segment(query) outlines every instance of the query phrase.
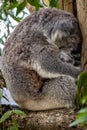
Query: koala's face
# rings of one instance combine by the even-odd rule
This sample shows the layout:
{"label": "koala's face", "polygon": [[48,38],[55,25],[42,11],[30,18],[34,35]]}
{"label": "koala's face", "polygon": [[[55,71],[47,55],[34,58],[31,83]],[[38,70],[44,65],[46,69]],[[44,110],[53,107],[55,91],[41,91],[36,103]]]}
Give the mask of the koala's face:
{"label": "koala's face", "polygon": [[75,20],[73,16],[72,18],[72,14],[71,16],[66,18],[65,16],[64,20],[62,17],[61,20],[58,21],[54,27],[51,35],[53,36],[51,37],[55,37],[55,44],[60,48],[58,49],[64,48],[68,48],[73,50],[74,49],[79,47],[76,47],[81,45],[82,38],[81,37],[81,31],[80,31],[78,23],[76,19]]}
{"label": "koala's face", "polygon": [[58,37],[58,38],[55,43],[59,48],[60,52],[59,53],[59,58],[64,62],[70,63],[76,66],[80,66],[81,62],[81,44],[82,46],[81,41],[82,41],[81,37],[81,34],[77,23],[70,22],[73,23],[69,26],[71,27],[67,27],[65,23],[64,22],[65,26],[63,27],[62,25],[61,27],[60,36],[62,37]]}

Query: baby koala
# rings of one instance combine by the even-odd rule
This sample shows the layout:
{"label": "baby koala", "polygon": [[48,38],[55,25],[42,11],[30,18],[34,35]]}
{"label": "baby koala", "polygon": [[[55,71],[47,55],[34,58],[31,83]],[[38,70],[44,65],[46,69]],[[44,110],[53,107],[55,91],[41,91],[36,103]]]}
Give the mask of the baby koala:
{"label": "baby koala", "polygon": [[20,107],[30,110],[44,110],[58,108],[70,107],[74,107],[75,105],[74,100],[75,102],[76,91],[77,87],[75,83],[75,80],[80,72],[80,69],[67,62],[64,62],[60,59],[59,54],[59,50],[62,48],[71,48],[81,42],[80,36],[80,32],[77,21],[74,16],[70,13],[60,10],[58,10],[54,8],[44,8],[46,9],[41,9],[37,12],[32,13],[31,15],[26,18],[21,22],[19,24],[14,31],[10,36],[7,41],[2,55],[2,72],[6,82],[7,86],[10,91],[12,96],[16,102],[20,105]]}

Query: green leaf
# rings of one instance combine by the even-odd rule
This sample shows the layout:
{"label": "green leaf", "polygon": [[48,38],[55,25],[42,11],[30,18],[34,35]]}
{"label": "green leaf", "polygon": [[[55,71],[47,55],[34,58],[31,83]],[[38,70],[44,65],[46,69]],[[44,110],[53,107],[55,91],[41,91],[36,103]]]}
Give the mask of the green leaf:
{"label": "green leaf", "polygon": [[87,84],[86,82],[84,86],[83,85],[81,91],[82,93],[83,98],[85,96],[87,96]]}
{"label": "green leaf", "polygon": [[0,12],[0,19],[2,19],[2,14]]}
{"label": "green leaf", "polygon": [[78,114],[77,119],[78,119],[82,118],[87,117],[87,113],[80,113],[82,114]]}
{"label": "green leaf", "polygon": [[18,3],[14,3],[16,4],[10,4],[8,8],[9,11],[11,8],[11,10],[17,7],[18,5]]}
{"label": "green leaf", "polygon": [[77,119],[78,119],[82,118],[87,117],[87,112],[83,112],[85,113],[80,113],[77,115]]}
{"label": "green leaf", "polygon": [[85,85],[87,82],[87,72],[82,72],[79,76],[77,83],[78,87],[78,89],[82,89],[80,88]]}
{"label": "green leaf", "polygon": [[15,21],[20,22],[22,18],[21,18],[14,16],[15,15],[10,12],[9,14]]}
{"label": "green leaf", "polygon": [[12,126],[11,126],[6,130],[16,130],[14,125]]}
{"label": "green leaf", "polygon": [[4,122],[5,120],[11,116],[12,112],[13,111],[7,111],[0,119],[0,123]]}
{"label": "green leaf", "polygon": [[25,8],[26,4],[25,0],[24,2],[20,3],[17,7],[17,9],[16,16]]}
{"label": "green leaf", "polygon": [[77,125],[77,124],[87,122],[87,116],[84,116],[84,117],[77,119],[73,122],[70,124],[70,127]]}
{"label": "green leaf", "polygon": [[40,0],[27,0],[27,2],[36,8],[37,11],[40,7],[44,7],[40,4]]}
{"label": "green leaf", "polygon": [[79,113],[82,113],[87,112],[87,108],[84,108],[80,110]]}
{"label": "green leaf", "polygon": [[54,7],[58,8],[58,0],[50,0],[50,4],[49,5],[50,7]]}
{"label": "green leaf", "polygon": [[20,110],[12,110],[12,113],[14,113],[20,116],[26,117],[26,113]]}
{"label": "green leaf", "polygon": [[81,109],[78,114],[77,117],[77,119],[73,122],[70,124],[70,127],[74,126],[80,123],[81,124],[83,124],[87,122],[87,108],[83,108],[85,109]]}
{"label": "green leaf", "polygon": [[87,104],[87,72],[82,72],[79,76],[77,83],[78,88],[76,96],[76,103],[78,106],[82,106],[86,104]]}
{"label": "green leaf", "polygon": [[11,0],[13,1],[10,1],[10,6],[9,4],[8,9],[12,9],[11,10],[17,7],[19,3],[19,2],[15,0]]}
{"label": "green leaf", "polygon": [[14,119],[11,120],[13,121],[15,130],[18,130],[18,125],[16,120]]}

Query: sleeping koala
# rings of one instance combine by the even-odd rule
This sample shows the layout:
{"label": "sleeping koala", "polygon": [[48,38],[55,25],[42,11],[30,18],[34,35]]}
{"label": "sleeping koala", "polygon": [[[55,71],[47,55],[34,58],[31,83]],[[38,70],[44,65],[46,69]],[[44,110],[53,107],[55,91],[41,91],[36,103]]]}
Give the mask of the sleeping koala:
{"label": "sleeping koala", "polygon": [[71,48],[81,42],[80,36],[80,32],[77,21],[74,16],[70,13],[55,9],[56,8],[44,8],[46,9],[41,9],[37,12],[32,13],[31,15],[26,18],[21,22],[19,24],[11,35],[8,39],[5,45],[5,47],[2,56],[2,72],[6,82],[7,86],[10,91],[12,96],[16,102],[20,105],[20,107],[30,110],[44,110],[57,108],[70,107],[74,107],[75,105],[74,101],[75,101],[76,90],[77,88],[75,82],[75,80],[80,72],[80,69],[71,64],[67,62],[63,62],[59,56],[60,49],[65,48],[69,48],[72,50]]}

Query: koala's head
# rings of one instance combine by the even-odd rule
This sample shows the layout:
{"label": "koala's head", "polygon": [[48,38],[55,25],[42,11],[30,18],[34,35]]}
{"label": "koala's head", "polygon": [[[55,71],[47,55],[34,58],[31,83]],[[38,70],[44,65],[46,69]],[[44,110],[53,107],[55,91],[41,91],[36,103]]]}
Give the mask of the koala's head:
{"label": "koala's head", "polygon": [[[39,28],[43,30],[42,31],[44,35],[45,36],[46,36],[49,43],[57,45],[60,51],[59,53],[59,57],[62,61],[67,62],[74,64],[78,65],[77,64],[76,62],[78,57],[80,58],[81,57],[75,55],[79,54],[77,53],[81,54],[81,43],[82,41],[80,29],[76,18],[75,18],[73,14],[67,12],[62,10],[58,10],[54,8],[50,9],[51,8],[45,8],[47,9],[42,9],[38,12],[37,16],[39,16]],[[68,49],[68,53],[67,51]]]}
{"label": "koala's head", "polygon": [[[52,44],[56,44],[60,49],[63,48],[68,48],[66,47],[72,48],[72,50],[77,47],[77,46],[81,44],[81,34],[77,20],[73,15],[73,14],[70,13],[62,10],[58,10],[54,8],[50,9],[52,8],[48,8],[44,9],[41,9],[37,14],[38,19],[38,23],[37,27],[40,32],[42,31],[45,37],[46,35],[48,42]],[[34,27],[35,29],[35,26]]]}

